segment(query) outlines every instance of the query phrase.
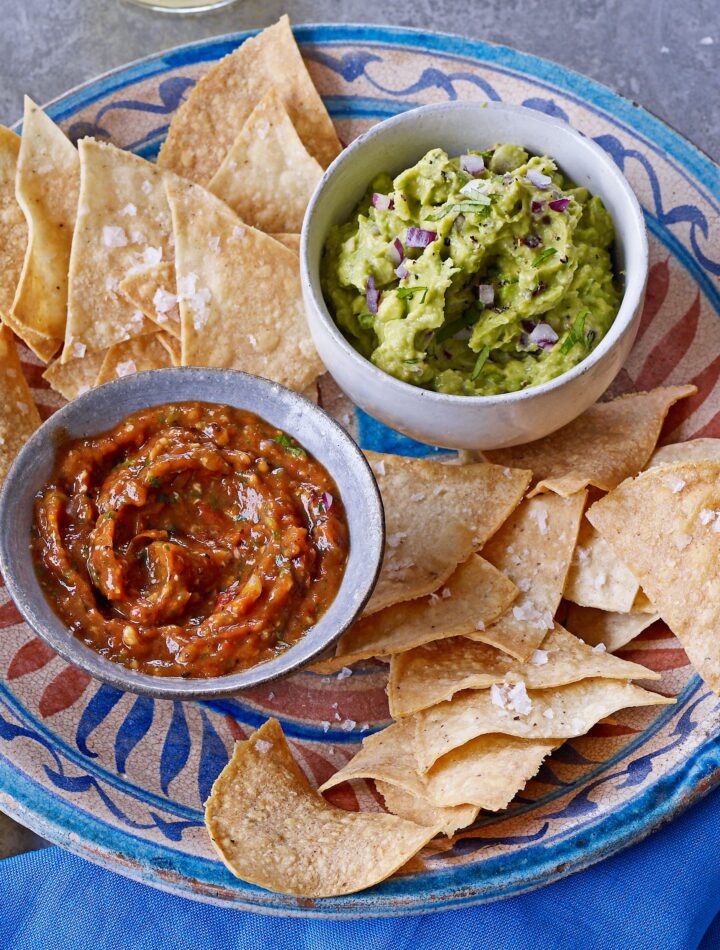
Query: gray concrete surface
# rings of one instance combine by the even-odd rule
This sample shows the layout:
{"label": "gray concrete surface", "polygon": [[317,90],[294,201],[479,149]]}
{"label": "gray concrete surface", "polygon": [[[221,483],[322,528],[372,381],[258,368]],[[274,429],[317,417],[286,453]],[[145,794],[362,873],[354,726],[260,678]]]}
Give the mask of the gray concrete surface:
{"label": "gray concrete surface", "polygon": [[[384,0],[244,0],[214,13],[186,17],[149,12],[117,0],[0,0],[0,122],[10,125],[20,117],[24,92],[42,103],[108,69],[162,49],[212,35],[265,26],[287,11],[295,23],[313,22],[382,23],[456,33],[509,46],[550,59],[592,77],[653,111],[717,160],[720,156],[720,125],[716,109],[720,91],[720,0],[533,0],[423,0],[393,5]],[[37,838],[0,815],[0,857],[39,846]]]}
{"label": "gray concrete surface", "polygon": [[720,130],[716,106],[720,91],[720,0],[543,0],[419,0],[391,5],[384,0],[242,0],[214,13],[183,17],[144,10],[117,0],[0,0],[0,122],[11,124],[21,115],[21,95],[27,91],[36,101],[45,102],[73,86],[122,63],[171,46],[207,36],[267,25],[287,10],[294,22],[345,22],[382,23],[452,32],[511,46],[550,59],[595,78],[650,109],[696,143],[715,159],[720,158]]}

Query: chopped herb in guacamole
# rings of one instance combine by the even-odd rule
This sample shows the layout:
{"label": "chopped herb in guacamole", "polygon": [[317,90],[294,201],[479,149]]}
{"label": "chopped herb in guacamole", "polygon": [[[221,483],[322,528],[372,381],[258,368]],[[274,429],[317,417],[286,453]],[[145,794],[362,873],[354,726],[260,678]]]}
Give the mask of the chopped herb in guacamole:
{"label": "chopped herb in guacamole", "polygon": [[355,348],[382,370],[402,380],[447,394],[488,395],[521,390],[550,380],[581,362],[604,337],[618,312],[620,297],[610,254],[614,238],[613,223],[600,198],[568,182],[550,158],[533,156],[515,145],[502,145],[450,159],[442,149],[432,149],[415,166],[392,178],[379,175],[347,224],[332,228],[325,249],[321,274],[325,296],[339,326]]}

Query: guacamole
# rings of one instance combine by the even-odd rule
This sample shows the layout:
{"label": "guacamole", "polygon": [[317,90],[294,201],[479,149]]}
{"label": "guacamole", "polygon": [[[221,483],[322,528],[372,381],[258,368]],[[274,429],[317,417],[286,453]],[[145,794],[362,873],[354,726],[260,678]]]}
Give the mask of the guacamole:
{"label": "guacamole", "polygon": [[382,370],[403,381],[444,393],[463,395],[489,395],[520,390],[546,382],[582,362],[605,335],[618,312],[621,294],[614,276],[610,251],[614,236],[613,223],[600,198],[568,183],[551,158],[532,156],[519,146],[505,144],[451,158],[438,147],[392,180],[389,175],[378,175],[349,221],[332,229],[323,252],[322,273],[323,292],[336,322],[353,346]]}

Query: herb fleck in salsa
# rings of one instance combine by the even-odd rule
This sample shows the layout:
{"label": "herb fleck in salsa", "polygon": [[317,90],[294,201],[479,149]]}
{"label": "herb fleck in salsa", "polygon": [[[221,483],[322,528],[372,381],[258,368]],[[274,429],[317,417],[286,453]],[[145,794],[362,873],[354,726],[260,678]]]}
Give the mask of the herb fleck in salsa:
{"label": "herb fleck in salsa", "polygon": [[32,546],[36,569],[51,606],[79,639],[107,658],[148,674],[211,677],[243,670],[283,652],[320,618],[338,591],[347,558],[348,532],[344,509],[336,487],[326,470],[290,437],[252,413],[225,406],[186,402],[145,409],[129,416],[110,432],[66,444],[59,453],[52,479],[36,499]]}

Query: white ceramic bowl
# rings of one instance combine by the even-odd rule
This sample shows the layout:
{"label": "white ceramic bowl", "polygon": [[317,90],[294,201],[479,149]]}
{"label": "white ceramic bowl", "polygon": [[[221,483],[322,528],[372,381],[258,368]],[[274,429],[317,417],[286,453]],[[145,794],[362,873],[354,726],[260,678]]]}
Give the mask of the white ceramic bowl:
{"label": "white ceramic bowl", "polygon": [[[485,449],[505,447],[535,440],[566,424],[595,402],[621,369],[634,342],[645,292],[648,264],[647,238],[641,208],[628,182],[609,157],[597,145],[564,123],[527,108],[500,103],[454,102],[422,107],[385,120],[354,141],[329,167],[315,191],[306,215],[301,242],[301,273],[306,312],[313,340],[328,370],[354,403],[392,428],[424,442],[452,448]],[[587,359],[550,382],[522,391],[494,396],[474,397],[439,394],[398,380],[375,367],[352,347],[333,321],[322,294],[319,272],[323,247],[331,225],[347,221],[374,176],[383,170],[393,175],[412,165],[431,148],[442,147],[452,156],[498,143],[515,143],[532,153],[552,156],[566,176],[600,196],[614,221],[616,233],[615,264],[618,272],[624,272],[624,292],[620,310],[609,332]]]}

